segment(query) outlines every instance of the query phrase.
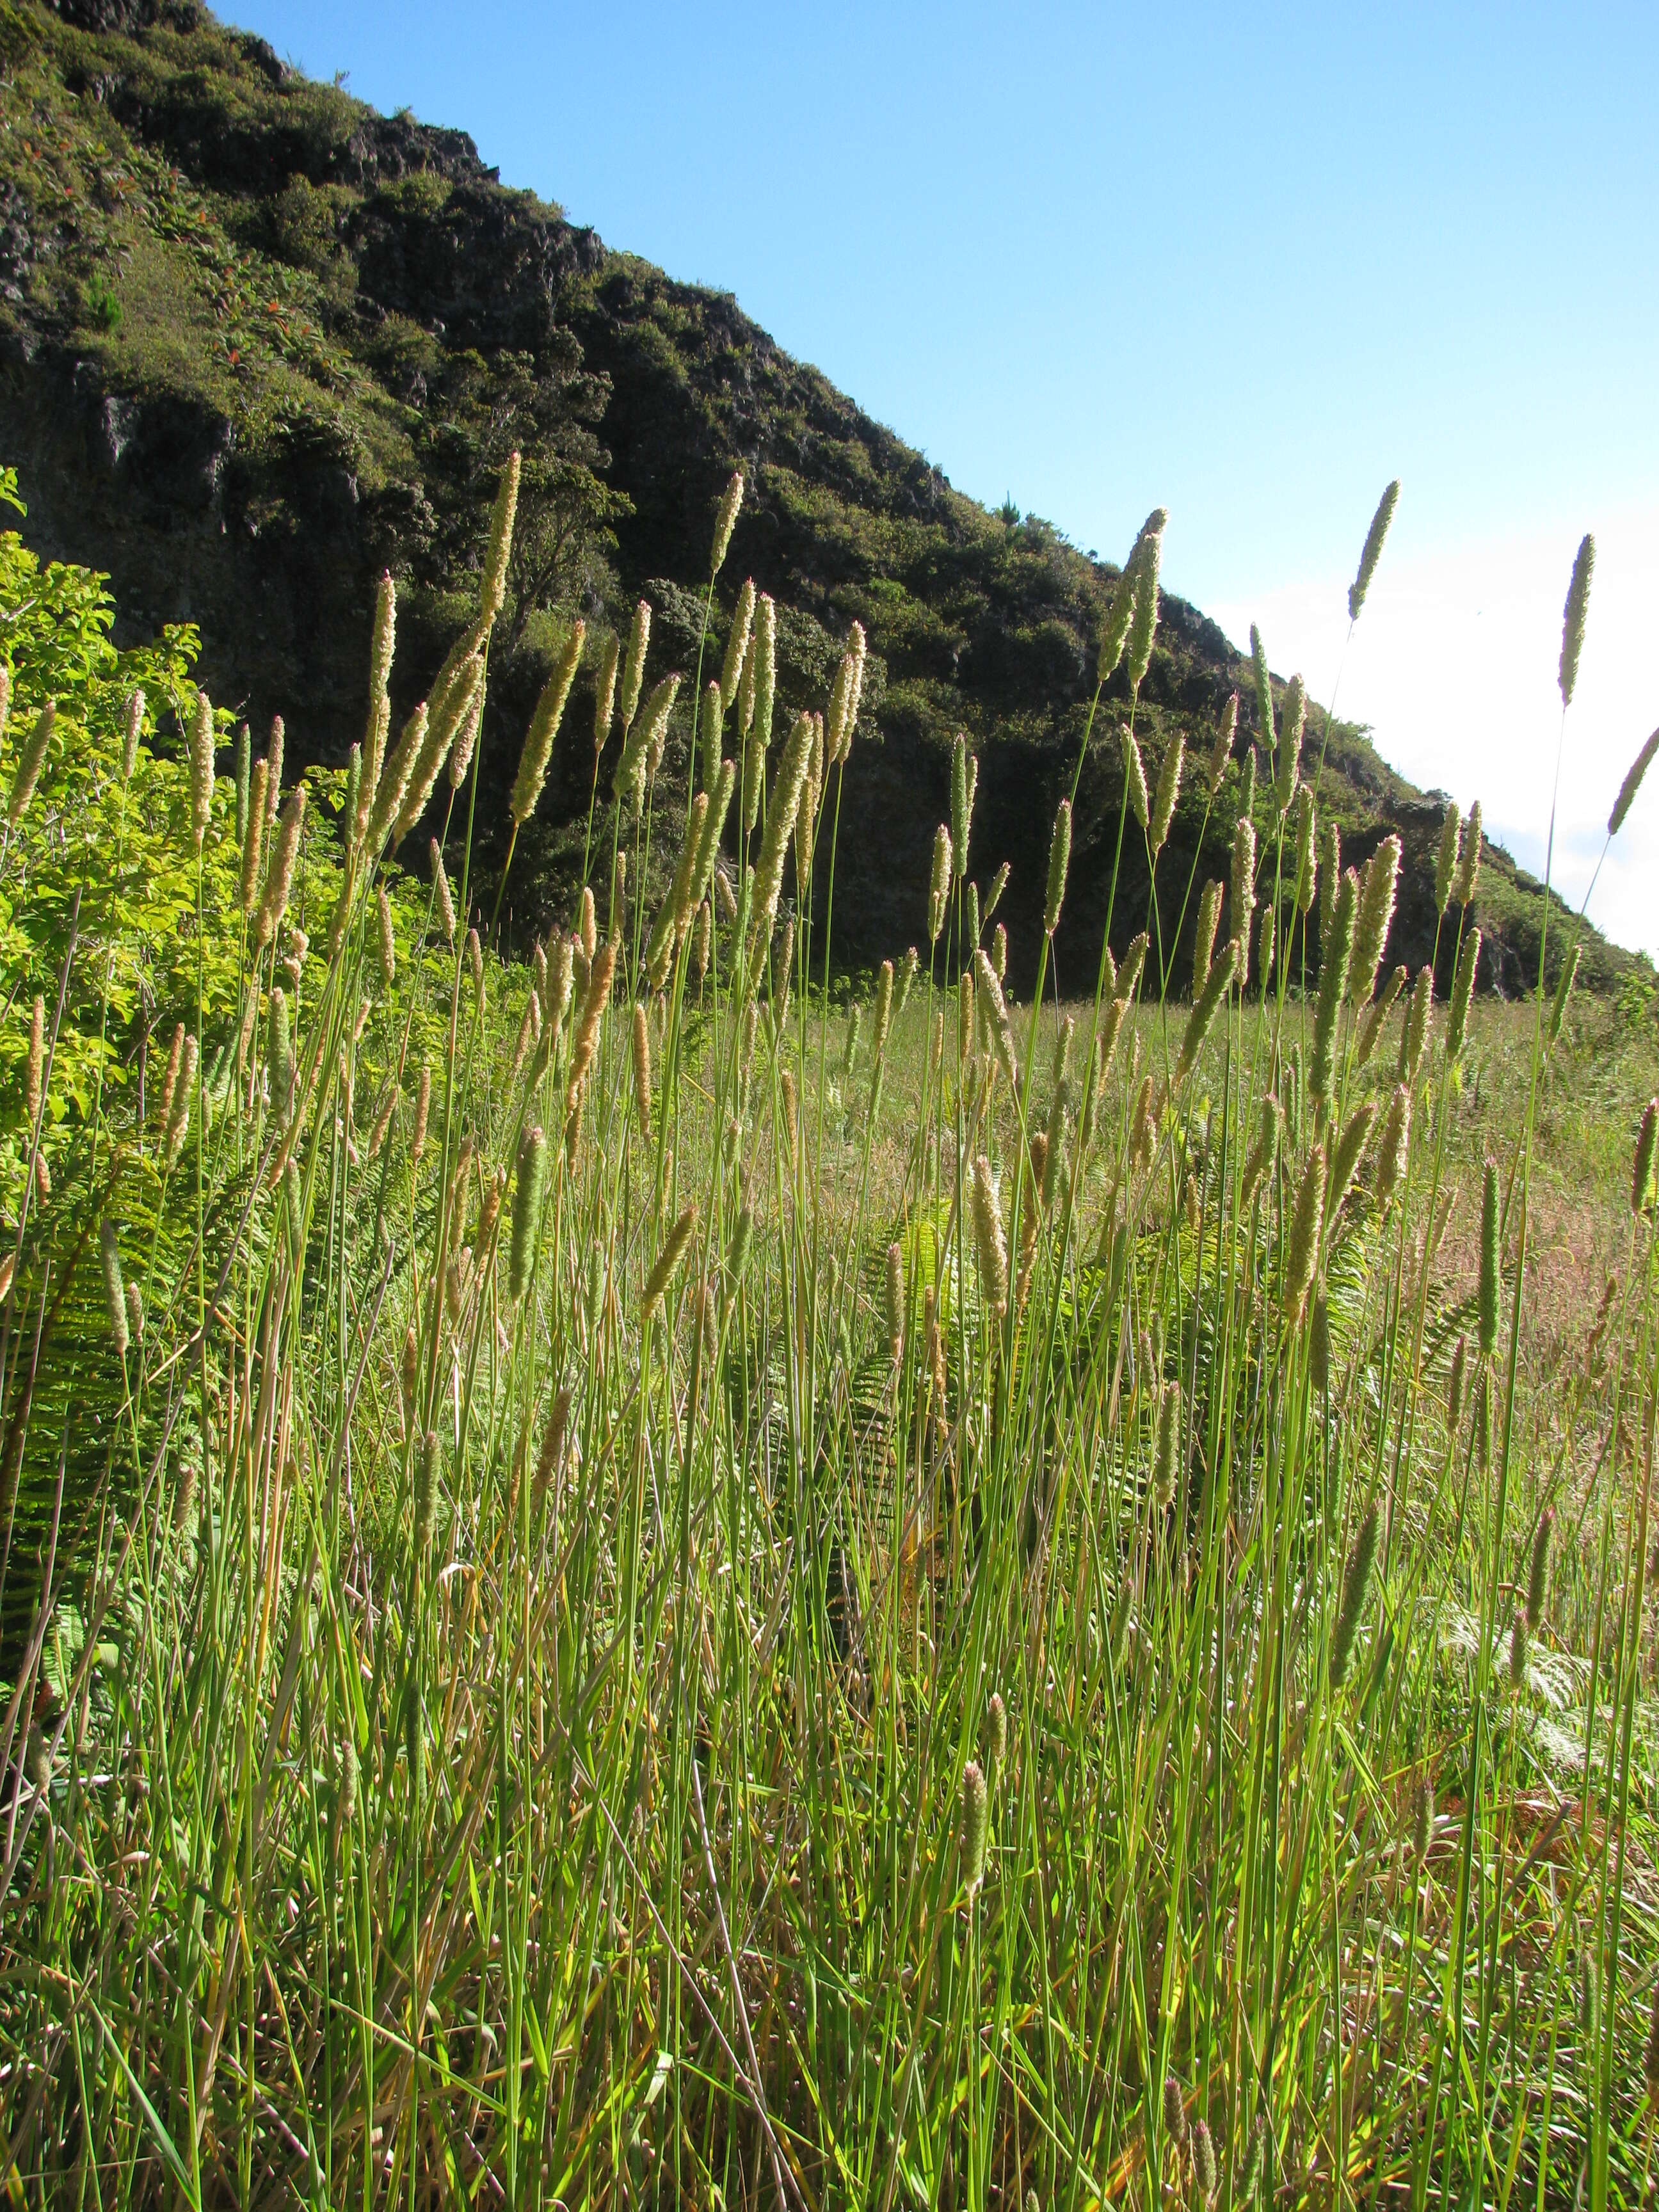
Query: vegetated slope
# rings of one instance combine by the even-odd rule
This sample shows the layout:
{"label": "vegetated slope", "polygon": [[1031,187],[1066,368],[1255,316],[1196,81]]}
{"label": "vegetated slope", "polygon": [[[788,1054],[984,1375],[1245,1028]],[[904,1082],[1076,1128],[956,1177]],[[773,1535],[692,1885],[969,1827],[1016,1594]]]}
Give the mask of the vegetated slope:
{"label": "vegetated slope", "polygon": [[[530,461],[508,615],[493,656],[479,808],[484,861],[503,850],[504,797],[527,711],[573,611],[596,630],[619,623],[639,592],[656,608],[653,668],[696,667],[702,599],[666,580],[696,574],[726,476],[741,465],[750,486],[714,602],[715,640],[745,574],[779,601],[781,704],[821,704],[850,622],[862,621],[872,645],[860,738],[841,808],[836,951],[856,966],[921,939],[931,836],[945,808],[950,740],[965,729],[982,757],[972,871],[1013,864],[1006,910],[1015,945],[1032,942],[1054,802],[1070,784],[1089,711],[1099,604],[1113,574],[1036,518],[983,509],[811,369],[790,359],[726,295],[678,283],[496,178],[465,134],[379,115],[338,88],[309,81],[189,0],[11,0],[0,13],[0,453],[19,466],[37,544],[110,571],[130,623],[199,623],[208,688],[254,718],[285,714],[293,757],[339,761],[360,731],[373,580],[389,564],[403,587],[398,703],[411,703],[452,639],[468,588],[453,547],[476,565],[488,492],[511,447]],[[1431,875],[1442,809],[1392,774],[1359,731],[1332,731],[1320,794],[1356,859],[1397,828],[1408,857],[1389,958],[1421,962],[1434,943]],[[1169,595],[1136,725],[1152,761],[1177,731],[1205,747],[1227,693],[1242,689],[1241,759],[1255,716],[1245,672],[1216,624]],[[1098,716],[1080,790],[1073,890],[1055,957],[1064,988],[1091,986],[1115,859],[1121,793],[1120,672]],[[511,898],[526,921],[568,900],[579,865],[594,767],[578,691],[538,819],[514,860]],[[1536,973],[1540,889],[1490,848],[1482,880],[1483,982],[1514,992]],[[1190,866],[1224,874],[1240,774],[1237,760],[1212,809],[1189,791],[1158,871],[1164,937],[1176,945]],[[1133,825],[1123,848],[1117,915],[1152,913]],[[1585,980],[1608,985],[1631,960],[1588,933]],[[691,690],[688,681],[666,769],[683,777]]]}

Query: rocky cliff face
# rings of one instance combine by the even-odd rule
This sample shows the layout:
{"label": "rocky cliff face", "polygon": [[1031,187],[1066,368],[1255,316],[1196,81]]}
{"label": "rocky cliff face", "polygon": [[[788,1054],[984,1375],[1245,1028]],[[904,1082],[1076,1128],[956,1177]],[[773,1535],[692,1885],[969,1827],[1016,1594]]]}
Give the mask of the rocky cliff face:
{"label": "rocky cliff face", "polygon": [[[678,283],[500,181],[465,134],[386,116],[288,70],[264,42],[226,29],[190,0],[7,0],[0,21],[0,449],[21,470],[33,543],[109,571],[129,629],[197,623],[207,687],[255,719],[284,713],[292,757],[340,760],[360,729],[369,605],[383,566],[400,578],[399,692],[416,698],[453,635],[477,561],[488,489],[510,443],[538,459],[544,561],[523,563],[507,643],[493,665],[480,806],[484,862],[501,851],[503,804],[526,716],[571,610],[603,629],[644,592],[658,608],[656,660],[692,672],[702,639],[698,574],[721,485],[739,465],[751,485],[714,605],[714,647],[744,574],[779,601],[781,705],[821,704],[850,622],[862,621],[872,644],[862,732],[842,800],[835,940],[847,963],[866,965],[921,939],[932,833],[946,806],[950,742],[965,729],[983,763],[972,866],[983,882],[1006,858],[1014,869],[1005,908],[1017,961],[1036,936],[1053,806],[1071,781],[1088,714],[1099,602],[1112,576],[1036,519],[984,511],[811,368],[789,359],[728,297]],[[1356,859],[1397,828],[1408,859],[1390,958],[1421,961],[1433,944],[1430,874],[1441,810],[1393,776],[1358,732],[1333,731],[1321,797]],[[1169,597],[1136,725],[1152,760],[1177,732],[1204,746],[1227,693],[1244,690],[1239,762],[1252,734],[1249,685],[1226,638],[1195,609]],[[1063,982],[1092,983],[1121,808],[1121,676],[1108,690],[1082,778],[1071,896],[1056,953]],[[572,895],[593,766],[585,739],[565,743],[513,879],[520,920],[542,919]],[[1189,795],[1158,871],[1158,914],[1182,975],[1181,908],[1189,872],[1225,873],[1237,769],[1212,811]],[[1487,860],[1488,983],[1513,991],[1534,970],[1540,898],[1498,854]],[[1145,858],[1132,832],[1118,864],[1120,939],[1152,912]],[[1623,961],[1595,941],[1588,969],[1607,981]],[[667,765],[683,771],[687,729],[678,728]]]}

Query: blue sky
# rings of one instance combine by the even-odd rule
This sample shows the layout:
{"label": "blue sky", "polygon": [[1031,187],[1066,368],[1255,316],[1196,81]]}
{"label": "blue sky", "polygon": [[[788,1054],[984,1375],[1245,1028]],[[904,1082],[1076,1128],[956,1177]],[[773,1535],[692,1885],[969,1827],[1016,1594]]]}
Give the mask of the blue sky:
{"label": "blue sky", "polygon": [[[1148,8],[532,6],[523,0],[444,8],[409,0],[240,0],[228,12],[316,76],[345,70],[360,97],[471,131],[487,161],[677,276],[729,289],[759,321],[983,500],[1013,499],[1115,558],[1153,503],[1170,508],[1164,576],[1238,635],[1260,617],[1273,665],[1328,694],[1342,653],[1345,586],[1377,490],[1395,473],[1406,489],[1385,570],[1341,672],[1341,697],[1405,774],[1485,803],[1487,823],[1540,863],[1559,719],[1551,687],[1560,600],[1578,534],[1595,527],[1603,550],[1578,708],[1570,726],[1558,876],[1582,891],[1612,793],[1659,708],[1659,167],[1650,106],[1659,72],[1659,8],[1629,6]],[[1623,940],[1659,949],[1659,788],[1600,881],[1591,912]]]}

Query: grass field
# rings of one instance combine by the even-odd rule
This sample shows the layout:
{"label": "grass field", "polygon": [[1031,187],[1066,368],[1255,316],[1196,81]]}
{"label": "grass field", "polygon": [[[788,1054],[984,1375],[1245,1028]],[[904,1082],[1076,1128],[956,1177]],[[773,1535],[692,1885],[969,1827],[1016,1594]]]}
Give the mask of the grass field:
{"label": "grass field", "polygon": [[[837,793],[858,771],[856,640],[821,723],[769,732],[764,608],[702,710],[690,799],[653,758],[661,697],[626,647],[594,770],[624,801],[588,871],[594,895],[522,963],[498,964],[468,921],[469,735],[492,598],[425,706],[393,732],[388,597],[353,769],[280,787],[193,693],[185,640],[138,665],[107,645],[93,592],[4,538],[0,601],[14,624],[3,870],[9,1075],[3,1437],[8,1639],[0,2084],[5,2185],[17,2203],[1094,2206],[1113,2202],[1633,2205],[1646,2199],[1659,2063],[1650,1502],[1656,1405],[1651,1022],[1582,997],[1496,1007],[1388,980],[1393,870],[1298,872],[1316,827],[1283,732],[1196,1006],[1161,1003],[1141,947],[1036,1020],[1002,999],[995,917],[973,884],[970,763],[941,837],[922,957],[878,975],[854,1013],[825,1011]],[[426,781],[450,811],[430,883],[391,863]],[[1479,862],[1452,842],[1440,908],[1472,976]],[[514,794],[527,816],[564,706],[556,671]],[[1139,549],[1121,610],[1132,666],[1151,648]],[[651,850],[676,864],[665,902],[633,904]],[[1057,828],[1048,926],[1065,899],[1067,816]],[[1266,914],[1291,956],[1263,975]]]}

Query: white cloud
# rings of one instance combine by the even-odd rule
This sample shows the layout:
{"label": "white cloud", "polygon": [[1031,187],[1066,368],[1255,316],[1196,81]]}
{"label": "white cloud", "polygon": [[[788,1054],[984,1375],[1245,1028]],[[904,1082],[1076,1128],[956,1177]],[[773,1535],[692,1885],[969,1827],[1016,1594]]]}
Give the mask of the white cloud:
{"label": "white cloud", "polygon": [[[1478,541],[1395,557],[1389,548],[1346,654],[1347,576],[1286,584],[1212,610],[1231,636],[1243,640],[1256,620],[1276,672],[1304,672],[1311,698],[1323,705],[1340,670],[1337,714],[1369,724],[1383,758],[1417,785],[1446,790],[1465,807],[1480,798],[1487,832],[1541,875],[1562,723],[1557,680],[1562,609],[1577,541],[1571,532],[1552,530],[1522,538]],[[1596,523],[1597,560],[1581,670],[1562,749],[1553,880],[1574,906],[1583,897],[1601,854],[1607,817],[1626,770],[1659,716],[1659,506],[1626,510]],[[1616,941],[1659,955],[1659,771],[1654,772],[1601,869],[1589,908],[1591,919]]]}

